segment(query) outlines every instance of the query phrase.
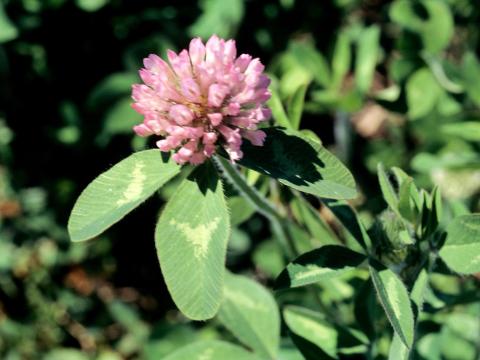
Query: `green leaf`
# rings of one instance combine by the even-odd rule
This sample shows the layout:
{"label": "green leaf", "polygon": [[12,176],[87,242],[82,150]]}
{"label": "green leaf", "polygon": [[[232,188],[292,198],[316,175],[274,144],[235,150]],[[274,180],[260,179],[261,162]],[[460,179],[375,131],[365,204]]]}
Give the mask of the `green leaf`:
{"label": "green leaf", "polygon": [[211,318],[218,312],[223,296],[224,269],[227,243],[230,233],[229,215],[223,192],[222,184],[212,164],[208,162],[196,169],[188,178],[183,181],[167,204],[158,221],[155,233],[157,253],[164,278],[170,293],[175,303],[185,316],[195,320],[203,320]]}
{"label": "green leaf", "polygon": [[428,212],[427,233],[431,234],[437,229],[439,224],[441,220],[443,208],[442,205],[442,200],[440,192],[437,186],[432,191],[430,200],[428,203],[429,210]]}
{"label": "green leaf", "polygon": [[78,7],[85,11],[92,12],[96,11],[105,6],[109,1],[110,0],[76,0],[76,3]]}
{"label": "green leaf", "polygon": [[306,91],[307,93],[308,84],[303,84],[297,88],[289,102],[288,113],[290,122],[293,129],[297,130],[299,129],[302,116],[305,99]]}
{"label": "green leaf", "polygon": [[231,219],[231,226],[234,227],[241,224],[246,221],[255,213],[255,209],[248,200],[241,196],[230,196],[227,198],[228,208],[230,209]]}
{"label": "green leaf", "polygon": [[468,141],[480,141],[480,120],[475,121],[469,121],[457,123],[453,123],[442,125],[441,130],[445,134],[459,137]]}
{"label": "green leaf", "polygon": [[192,36],[198,36],[206,39],[215,34],[223,38],[227,38],[234,35],[244,15],[244,0],[204,0],[199,3],[203,11],[193,25],[188,29],[188,33]]}
{"label": "green leaf", "polygon": [[342,274],[347,271],[354,269],[362,263],[366,259],[365,255],[356,252],[342,246],[334,245],[326,245],[322,247],[301,255],[290,263],[287,266],[277,278],[275,284],[275,289],[282,289],[303,286],[321,281],[323,279],[334,277]]}
{"label": "green leaf", "polygon": [[330,325],[320,314],[307,309],[294,306],[287,306],[283,312],[284,319],[291,333],[292,339],[307,360],[336,359],[337,341],[338,334],[335,328]]}
{"label": "green leaf", "polygon": [[321,140],[315,132],[309,129],[301,129],[300,132],[304,138],[305,137],[308,138],[313,141],[318,142],[316,143],[322,144],[322,142]]}
{"label": "green leaf", "polygon": [[401,339],[397,333],[394,333],[393,336],[389,351],[388,360],[409,360],[409,356],[410,352],[408,348],[404,345]]}
{"label": "green leaf", "polygon": [[365,250],[371,249],[372,245],[372,241],[358,215],[354,209],[345,201],[341,201],[323,200],[322,202],[332,211],[335,216],[342,224],[351,235],[358,243]]}
{"label": "green leaf", "polygon": [[393,22],[397,23],[409,30],[416,32],[420,31],[423,23],[421,18],[416,14],[412,3],[408,0],[398,0],[394,1],[390,8],[389,15]]}
{"label": "green leaf", "polygon": [[464,56],[462,63],[462,76],[464,85],[467,93],[471,100],[478,106],[480,106],[480,88],[478,85],[480,82],[480,63],[476,55],[471,52],[467,52]]}
{"label": "green leaf", "polygon": [[333,231],[323,218],[320,215],[319,211],[313,207],[310,203],[299,194],[299,195],[291,200],[290,205],[293,215],[298,223],[306,228],[312,238],[316,240],[321,245],[327,245],[331,244],[336,245],[341,242]]}
{"label": "green leaf", "polygon": [[3,2],[0,1],[0,43],[10,41],[18,37],[18,30],[8,17],[4,9]]}
{"label": "green leaf", "polygon": [[132,84],[139,81],[139,77],[136,73],[124,72],[120,72],[109,75],[98,83],[90,94],[87,100],[87,105],[92,108],[96,108],[100,106],[103,106],[112,102],[123,96],[131,95],[132,88]]}
{"label": "green leaf", "polygon": [[437,53],[444,49],[449,44],[454,32],[454,23],[452,14],[449,7],[445,2],[434,0],[424,0],[423,3],[429,15],[428,20],[423,23],[422,30],[422,36],[425,47],[425,49],[431,53]]}
{"label": "green leaf", "polygon": [[332,87],[337,89],[340,88],[346,75],[349,72],[351,63],[351,55],[350,40],[348,36],[345,32],[341,32],[338,36],[335,45],[332,61]]}
{"label": "green leaf", "polygon": [[284,252],[280,245],[278,241],[272,240],[268,240],[259,244],[255,249],[253,256],[253,262],[257,268],[268,276],[272,278],[276,277],[283,269],[285,265]]}
{"label": "green leaf", "polygon": [[270,108],[272,112],[272,115],[278,125],[287,128],[292,128],[292,125],[286,113],[282,103],[279,95],[277,91],[271,88],[271,97],[267,103]]}
{"label": "green leaf", "polygon": [[[422,310],[425,298],[425,295],[427,291],[429,286],[428,280],[428,272],[424,269],[422,269],[414,283],[410,296],[411,300],[416,307],[419,314]],[[416,317],[418,318],[418,313]]]}
{"label": "green leaf", "polygon": [[257,356],[238,346],[222,341],[213,340],[207,341],[203,340],[194,343],[178,350],[163,359],[166,360],[208,360],[212,359],[245,360],[261,360]]}
{"label": "green leaf", "polygon": [[434,108],[441,93],[441,89],[430,71],[426,68],[421,68],[411,75],[406,84],[406,94],[408,109],[408,114],[411,119],[416,119],[428,115]]}
{"label": "green leaf", "polygon": [[[418,34],[422,40],[424,49],[433,54],[437,53],[444,49],[449,44],[454,32],[454,28],[453,17],[447,4],[443,1],[431,0],[423,0],[416,3],[409,0],[397,0],[392,5],[389,12],[392,20],[407,29]],[[416,7],[422,7],[427,14],[423,16],[416,11]]]}
{"label": "green leaf", "polygon": [[103,128],[97,139],[102,145],[106,143],[111,136],[119,134],[134,134],[132,130],[133,126],[142,122],[143,117],[131,108],[132,101],[130,97],[120,100],[111,107],[107,113],[103,123]]}
{"label": "green leaf", "polygon": [[359,37],[357,48],[355,71],[356,86],[362,93],[366,93],[370,88],[372,82],[379,54],[379,50],[380,30],[378,26],[373,25],[368,28],[363,30]]}
{"label": "green leaf", "polygon": [[394,211],[398,209],[398,200],[396,192],[393,185],[390,181],[386,172],[383,165],[380,162],[377,167],[378,179],[383,196],[384,199],[390,208]]}
{"label": "green leaf", "polygon": [[458,217],[451,221],[446,230],[447,234],[445,242],[439,253],[444,262],[453,270],[459,273],[466,274],[471,274],[480,272],[480,214],[472,214]]}
{"label": "green leaf", "polygon": [[275,299],[266,289],[256,282],[245,277],[228,273],[225,280],[224,299],[219,312],[219,319],[225,327],[231,331],[242,343],[252,349],[262,357],[268,359],[276,359],[279,347],[280,329],[280,317]]}
{"label": "green leaf", "polygon": [[42,359],[47,360],[86,360],[89,358],[84,352],[77,349],[71,348],[57,348],[50,351],[43,356]]}
{"label": "green leaf", "polygon": [[[441,333],[439,342],[441,350],[441,355],[440,359],[444,359],[453,360],[459,359],[463,360],[478,359],[478,350],[472,341],[470,342],[462,337],[461,335],[456,333],[447,327],[442,327]],[[478,335],[475,340],[478,341]]]}
{"label": "green leaf", "polygon": [[441,337],[439,333],[430,333],[425,335],[419,340],[417,345],[416,350],[421,357],[426,360],[442,360],[441,351],[442,341]]}
{"label": "green leaf", "polygon": [[409,348],[412,346],[414,337],[414,317],[408,292],[403,283],[394,272],[372,259],[370,262],[370,273],[379,299],[390,323],[404,345]]}
{"label": "green leaf", "polygon": [[117,164],[90,183],[77,200],[71,213],[68,224],[69,235],[72,241],[82,241],[90,239],[98,235],[118,221],[148,198],[164,184],[180,172],[180,167],[171,160],[166,160],[166,156],[157,149],[136,152]]}
{"label": "green leaf", "polygon": [[415,221],[417,217],[414,211],[415,205],[411,203],[411,199],[412,187],[415,186],[411,177],[409,177],[403,181],[400,186],[399,195],[398,211],[403,218],[411,222]]}
{"label": "green leaf", "polygon": [[295,41],[290,44],[289,51],[300,66],[309,72],[314,80],[319,84],[327,88],[330,84],[331,78],[330,70],[327,62],[321,53],[318,52],[313,45],[306,42]]}
{"label": "green leaf", "polygon": [[377,301],[376,300],[374,287],[370,281],[365,281],[360,283],[355,292],[354,305],[354,314],[356,322],[361,330],[365,333],[368,338],[372,340],[376,338],[375,325],[379,310]]}
{"label": "green leaf", "polygon": [[260,172],[276,179],[280,182],[297,190],[325,198],[342,199],[350,199],[356,196],[355,182],[352,175],[343,164],[320,144],[308,138],[304,138],[297,132],[275,128],[264,129],[267,135],[264,147],[257,147],[245,142],[242,148],[244,155],[239,164]]}

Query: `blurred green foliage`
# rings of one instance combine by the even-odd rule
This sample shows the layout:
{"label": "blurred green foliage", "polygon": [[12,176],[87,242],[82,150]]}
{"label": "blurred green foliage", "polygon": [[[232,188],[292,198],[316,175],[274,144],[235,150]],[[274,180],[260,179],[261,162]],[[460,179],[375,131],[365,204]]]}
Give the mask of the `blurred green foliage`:
{"label": "blurred green foliage", "polygon": [[[144,139],[132,136],[131,127],[141,119],[129,106],[131,84],[140,81],[136,73],[145,55],[184,48],[192,36],[207,37],[213,33],[236,39],[239,50],[261,57],[273,79],[271,105],[276,124],[296,129],[332,148],[353,172],[363,194],[354,203],[368,229],[383,229],[387,241],[379,246],[399,245],[391,251],[391,261],[397,261],[408,241],[388,218],[393,214],[382,210],[386,207],[376,177],[378,163],[400,167],[413,176],[417,185],[431,190],[437,187],[450,204],[444,212],[445,220],[480,209],[480,8],[476,0],[324,0],[266,0],[134,1],[111,0],[0,0],[0,358],[9,360],[26,359],[160,359],[195,340],[234,340],[219,320],[200,325],[186,320],[174,308],[159,274],[152,238],[153,208],[137,211],[91,245],[71,245],[66,234],[67,213],[79,191],[99,172],[134,151],[150,146]],[[415,358],[473,360],[479,355],[479,277],[460,277],[441,267],[432,275],[426,295],[424,318],[420,319]],[[238,273],[246,269],[265,285],[270,283],[288,263],[264,219],[253,211],[240,196],[232,196],[230,206],[235,227],[229,246],[227,264]],[[375,360],[388,357],[391,336],[385,321],[372,305],[372,289],[361,271],[317,283],[324,308],[355,328],[365,315],[377,320],[376,329],[359,329],[367,335],[376,334]],[[246,178],[275,203],[288,202],[289,228],[302,252],[340,241],[355,247],[350,235],[340,227],[327,208],[288,196],[252,171]],[[276,295],[279,303],[314,307],[317,301],[305,288]],[[298,319],[304,316],[322,326],[324,318],[287,306],[283,314],[289,326],[304,335]],[[362,336],[340,352],[340,358],[352,358],[366,351]],[[283,336],[278,359],[302,359],[289,340]],[[154,201],[161,203],[176,190],[171,182]],[[331,355],[336,344],[319,344]],[[360,285],[362,291],[351,301]]]}

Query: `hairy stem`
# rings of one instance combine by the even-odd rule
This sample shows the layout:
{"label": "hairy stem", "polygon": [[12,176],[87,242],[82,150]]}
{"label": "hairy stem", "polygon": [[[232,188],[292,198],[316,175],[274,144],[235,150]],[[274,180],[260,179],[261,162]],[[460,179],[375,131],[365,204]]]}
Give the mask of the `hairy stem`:
{"label": "hairy stem", "polygon": [[217,165],[223,173],[223,175],[255,208],[259,212],[263,215],[268,218],[272,225],[272,229],[282,243],[282,246],[286,247],[289,257],[293,258],[298,256],[299,253],[285,225],[288,220],[278,212],[274,205],[252,186],[248,184],[244,176],[238,170],[238,169],[227,160],[219,156],[215,156],[214,158]]}

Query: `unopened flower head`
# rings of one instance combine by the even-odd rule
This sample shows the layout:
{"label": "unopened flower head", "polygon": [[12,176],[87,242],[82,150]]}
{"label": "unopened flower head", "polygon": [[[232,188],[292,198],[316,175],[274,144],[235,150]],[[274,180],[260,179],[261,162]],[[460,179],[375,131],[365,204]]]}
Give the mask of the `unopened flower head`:
{"label": "unopened flower head", "polygon": [[134,127],[135,132],[141,136],[157,135],[163,138],[155,143],[161,151],[174,151],[173,159],[178,163],[200,164],[215,153],[217,144],[223,146],[232,161],[240,159],[243,155],[241,150],[242,138],[247,138],[253,145],[262,146],[265,138],[265,133],[257,128],[258,124],[270,118],[271,112],[264,104],[270,97],[268,86],[270,82],[269,78],[263,74],[264,67],[258,58],[252,59],[251,55],[243,54],[237,57],[235,40],[226,41],[214,35],[204,45],[198,37],[191,41],[188,50],[183,50],[178,54],[168,50],[168,63],[153,53],[144,59],[144,67],[139,71],[144,84],[133,85],[134,109],[145,116],[143,123]]}

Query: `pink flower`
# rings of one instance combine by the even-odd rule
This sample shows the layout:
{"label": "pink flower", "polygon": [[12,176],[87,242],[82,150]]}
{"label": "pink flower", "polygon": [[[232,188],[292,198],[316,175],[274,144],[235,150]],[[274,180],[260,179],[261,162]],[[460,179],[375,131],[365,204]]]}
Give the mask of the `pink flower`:
{"label": "pink flower", "polygon": [[179,54],[168,50],[168,63],[156,55],[152,54],[144,60],[144,68],[139,72],[144,84],[133,84],[133,108],[145,117],[143,123],[134,127],[134,131],[141,136],[157,135],[163,138],[157,142],[157,147],[162,151],[174,151],[173,159],[180,164],[200,164],[215,153],[217,145],[223,146],[232,162],[240,159],[243,155],[241,148],[243,138],[248,139],[254,146],[263,146],[266,133],[257,129],[258,123],[270,119],[271,113],[264,103],[271,97],[268,88],[270,81],[263,73],[264,68],[259,59],[252,59],[251,55],[242,54],[237,58],[235,40],[222,40],[214,34],[204,46],[200,38],[191,40],[188,51],[183,49]]}

